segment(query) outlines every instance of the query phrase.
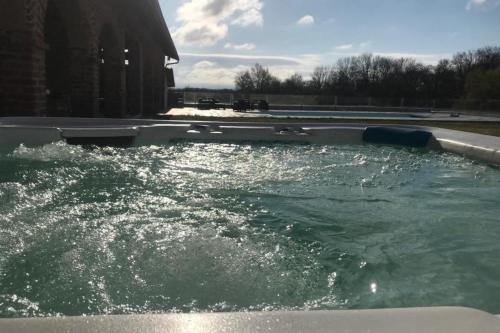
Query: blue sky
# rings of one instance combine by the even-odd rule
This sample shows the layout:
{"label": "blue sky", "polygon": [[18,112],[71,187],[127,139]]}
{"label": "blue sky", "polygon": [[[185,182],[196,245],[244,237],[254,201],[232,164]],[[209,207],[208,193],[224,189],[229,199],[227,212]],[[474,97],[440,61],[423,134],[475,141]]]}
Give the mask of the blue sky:
{"label": "blue sky", "polygon": [[268,67],[275,75],[284,78],[296,72],[308,76],[316,66],[333,64],[338,58],[366,52],[396,57],[411,56],[425,63],[434,63],[457,52],[491,45],[500,46],[500,0],[160,0],[165,17],[181,57],[181,63],[175,67],[178,87],[233,87],[234,75],[258,62]]}

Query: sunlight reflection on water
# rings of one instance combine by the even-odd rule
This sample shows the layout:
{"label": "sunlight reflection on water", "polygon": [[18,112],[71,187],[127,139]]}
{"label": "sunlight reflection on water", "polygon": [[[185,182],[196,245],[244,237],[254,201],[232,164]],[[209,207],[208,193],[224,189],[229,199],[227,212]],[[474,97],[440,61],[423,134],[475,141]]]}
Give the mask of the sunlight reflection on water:
{"label": "sunlight reflection on water", "polygon": [[35,149],[20,147],[10,154],[0,156],[0,312],[3,317],[164,312],[268,310],[285,309],[333,309],[444,305],[464,305],[500,313],[500,303],[495,296],[500,290],[500,269],[496,262],[500,249],[500,170],[455,156],[391,147],[362,146],[266,145],[181,143],[175,145],[120,149],[107,148],[88,150],[59,143]]}

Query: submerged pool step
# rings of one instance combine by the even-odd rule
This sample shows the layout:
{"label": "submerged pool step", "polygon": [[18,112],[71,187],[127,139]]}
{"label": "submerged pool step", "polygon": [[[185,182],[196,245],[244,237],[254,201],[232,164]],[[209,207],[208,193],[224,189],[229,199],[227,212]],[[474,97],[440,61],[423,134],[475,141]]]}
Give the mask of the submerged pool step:
{"label": "submerged pool step", "polygon": [[75,145],[87,145],[104,146],[125,147],[129,147],[133,145],[136,137],[139,135],[140,131],[137,127],[120,127],[118,128],[60,128],[59,131],[61,136],[68,144]]}

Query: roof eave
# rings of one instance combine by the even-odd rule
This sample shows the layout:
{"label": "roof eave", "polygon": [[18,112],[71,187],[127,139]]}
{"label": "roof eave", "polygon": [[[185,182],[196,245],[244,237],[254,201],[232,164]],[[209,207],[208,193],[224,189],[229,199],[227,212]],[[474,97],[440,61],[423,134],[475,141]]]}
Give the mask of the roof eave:
{"label": "roof eave", "polygon": [[150,5],[158,27],[155,31],[158,31],[158,38],[162,48],[165,53],[165,55],[171,58],[179,61],[180,59],[176,48],[171,35],[168,28],[164,17],[158,0],[148,0]]}

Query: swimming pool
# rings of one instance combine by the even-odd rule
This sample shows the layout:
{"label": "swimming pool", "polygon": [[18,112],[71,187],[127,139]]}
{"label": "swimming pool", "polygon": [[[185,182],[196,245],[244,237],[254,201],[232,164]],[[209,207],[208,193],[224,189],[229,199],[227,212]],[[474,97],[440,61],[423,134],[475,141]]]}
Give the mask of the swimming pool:
{"label": "swimming pool", "polygon": [[441,118],[449,119],[449,114],[445,115],[438,115],[423,111],[415,112],[410,111],[406,112],[386,111],[388,112],[372,111],[331,111],[311,110],[307,111],[303,110],[281,110],[259,111],[255,110],[243,112],[235,112],[230,108],[226,109],[208,110],[202,110],[195,108],[186,107],[186,108],[173,109],[168,112],[168,116],[178,116],[201,117],[232,118],[236,117],[249,118],[262,117],[282,119],[287,118],[319,118],[358,119],[410,119]]}
{"label": "swimming pool", "polygon": [[110,148],[85,149],[60,142],[35,148],[20,147],[0,154],[0,316],[6,317],[124,313],[317,309],[348,309],[448,305],[470,306],[499,314],[500,270],[497,259],[500,252],[500,169],[457,156],[408,148],[373,146],[336,146],[316,144],[214,143],[181,142],[124,149]]}
{"label": "swimming pool", "polygon": [[287,118],[287,117],[292,118],[360,118],[365,119],[374,118],[378,119],[393,118],[429,118],[431,114],[425,113],[383,112],[365,111],[367,112],[357,111],[274,111],[265,111],[260,114],[267,115],[272,117]]}

